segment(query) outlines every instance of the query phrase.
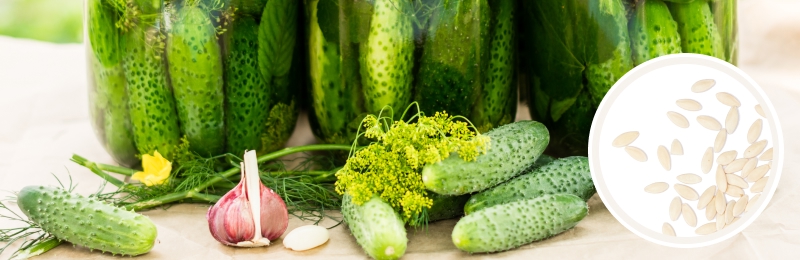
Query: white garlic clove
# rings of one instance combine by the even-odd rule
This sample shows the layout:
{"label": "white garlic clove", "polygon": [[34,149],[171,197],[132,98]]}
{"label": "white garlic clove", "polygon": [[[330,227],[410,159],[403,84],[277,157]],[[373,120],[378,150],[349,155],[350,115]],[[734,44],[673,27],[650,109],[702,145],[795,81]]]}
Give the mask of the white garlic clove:
{"label": "white garlic clove", "polygon": [[329,239],[329,233],[327,229],[323,227],[315,225],[307,225],[296,228],[288,233],[283,240],[284,247],[288,248],[295,251],[302,251],[314,248],[326,243]]}

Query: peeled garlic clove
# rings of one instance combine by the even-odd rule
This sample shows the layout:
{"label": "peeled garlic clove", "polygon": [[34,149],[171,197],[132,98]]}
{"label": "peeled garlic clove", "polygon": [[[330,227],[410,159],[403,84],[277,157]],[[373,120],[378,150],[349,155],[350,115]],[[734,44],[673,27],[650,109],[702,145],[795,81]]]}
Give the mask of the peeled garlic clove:
{"label": "peeled garlic clove", "polygon": [[288,233],[283,239],[283,243],[285,247],[295,251],[303,251],[317,247],[323,244],[329,240],[329,233],[327,229],[316,225],[307,225],[296,228]]}
{"label": "peeled garlic clove", "polygon": [[213,206],[208,210],[207,217],[210,232],[214,238],[225,245],[243,247],[256,247],[269,245],[270,240],[278,239],[284,232],[288,225],[288,213],[284,202],[279,195],[262,184],[259,177],[256,155],[254,151],[247,151],[244,157],[244,161],[241,165],[242,177],[239,184],[225,195]]}

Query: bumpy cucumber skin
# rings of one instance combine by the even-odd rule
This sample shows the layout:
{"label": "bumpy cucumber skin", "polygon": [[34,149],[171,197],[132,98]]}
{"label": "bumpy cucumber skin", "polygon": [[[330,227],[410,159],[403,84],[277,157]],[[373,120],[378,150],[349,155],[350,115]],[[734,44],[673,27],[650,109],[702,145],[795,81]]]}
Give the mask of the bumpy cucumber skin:
{"label": "bumpy cucumber skin", "polygon": [[169,64],[169,71],[177,107],[181,130],[188,140],[191,150],[203,156],[210,156],[217,155],[223,152],[225,148],[224,115],[223,72],[220,48],[217,42],[215,29],[206,11],[196,6],[183,6],[178,12],[171,32],[168,37],[167,56]]}
{"label": "bumpy cucumber skin", "polygon": [[573,194],[586,201],[596,192],[591,176],[588,163],[588,158],[577,156],[558,159],[552,162],[499,185],[473,195],[466,204],[464,208],[465,214],[470,214],[479,210],[497,205],[521,200],[535,198],[547,194]]}
{"label": "bumpy cucumber skin", "polygon": [[227,151],[234,154],[240,154],[247,150],[256,150],[261,152],[261,135],[265,128],[271,102],[268,89],[263,80],[257,63],[258,51],[258,25],[252,17],[244,16],[236,19],[230,32],[230,50],[227,56],[226,69],[227,74],[226,81],[225,95],[227,108],[226,112]]}
{"label": "bumpy cucumber skin", "polygon": [[134,256],[144,254],[150,251],[154,245],[157,234],[156,226],[145,216],[119,208],[88,198],[56,188],[37,186],[27,186],[19,192],[17,202],[22,212],[34,222],[42,226],[43,230],[71,243],[92,249],[115,254]]}
{"label": "bumpy cucumber skin", "polygon": [[428,222],[432,222],[436,221],[456,218],[464,215],[464,207],[470,197],[468,194],[455,196],[442,195],[434,193],[429,193],[428,195],[433,202],[431,208],[427,209],[428,215]]}
{"label": "bumpy cucumber skin", "polygon": [[342,212],[344,219],[353,235],[358,243],[367,253],[371,257],[377,259],[399,259],[405,252],[408,241],[403,221],[390,205],[376,196],[361,205],[356,205],[352,202],[352,198],[349,194],[345,194],[342,203]]}
{"label": "bumpy cucumber skin", "polygon": [[142,28],[137,26],[125,34],[126,50],[124,56],[124,68],[127,81],[127,92],[129,98],[130,118],[132,123],[135,143],[140,154],[151,154],[156,150],[166,158],[172,160],[172,150],[180,143],[180,132],[175,102],[170,88],[167,81],[167,69],[163,60],[163,54],[156,50],[155,46],[159,44],[156,40],[157,27]]}
{"label": "bumpy cucumber skin", "polygon": [[681,42],[677,24],[673,18],[666,4],[660,0],[639,1],[636,7],[635,16],[629,24],[633,56],[635,66],[657,57],[670,54],[681,53]]}
{"label": "bumpy cucumber skin", "polygon": [[674,3],[669,4],[670,11],[677,22],[682,44],[682,52],[702,54],[725,60],[725,52],[721,37],[716,25],[707,0],[697,0],[686,4]]}
{"label": "bumpy cucumber skin", "polygon": [[485,79],[479,99],[471,120],[483,133],[495,127],[513,122],[516,113],[517,101],[516,60],[517,53],[516,48],[515,11],[516,0],[496,0],[491,2],[493,6],[491,41],[489,61]]}
{"label": "bumpy cucumber skin", "polygon": [[366,108],[369,113],[378,114],[385,106],[389,106],[396,116],[401,115],[410,101],[413,76],[414,32],[410,15],[413,11],[409,3],[405,1],[391,0],[375,0],[368,41],[362,50],[362,62],[361,69],[363,88],[365,98]]}
{"label": "bumpy cucumber skin", "polygon": [[459,195],[483,190],[501,183],[518,175],[532,166],[547,146],[550,140],[549,132],[543,124],[533,121],[520,121],[496,128],[484,134],[490,138],[490,148],[486,154],[478,156],[476,160],[471,162],[465,161],[455,154],[440,162],[425,166],[422,171],[423,183],[428,190],[445,195]]}
{"label": "bumpy cucumber skin", "polygon": [[452,233],[452,240],[456,247],[464,251],[472,253],[493,252],[508,250],[536,241],[548,238],[572,228],[588,214],[588,206],[581,198],[570,194],[557,194],[555,195],[545,195],[537,198],[518,201],[487,208],[466,216],[457,222]]}

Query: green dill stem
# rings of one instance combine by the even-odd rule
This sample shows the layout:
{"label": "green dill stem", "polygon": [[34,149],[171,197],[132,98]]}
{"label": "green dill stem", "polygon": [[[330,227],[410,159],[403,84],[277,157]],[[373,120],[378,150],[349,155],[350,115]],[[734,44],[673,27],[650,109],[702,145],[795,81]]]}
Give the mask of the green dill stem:
{"label": "green dill stem", "polygon": [[[131,176],[139,171],[124,167],[105,164],[99,163],[94,163],[100,170],[119,174],[127,176]],[[73,154],[72,161],[84,166],[88,163],[93,163],[93,162],[88,161],[88,159],[82,157],[76,154]]]}
{"label": "green dill stem", "polygon": [[[156,198],[146,200],[126,205],[125,208],[137,211],[160,206],[166,204],[185,199],[194,198],[203,199],[196,196],[201,196],[203,190],[240,172],[240,168],[232,168],[220,173],[217,176],[190,190],[186,191],[169,194]],[[289,147],[267,154],[258,157],[256,162],[261,163],[279,158],[294,153],[314,151],[322,151],[341,150],[350,151],[353,146],[347,145],[325,144],[319,144],[317,145],[310,145],[293,147]]]}
{"label": "green dill stem", "polygon": [[26,248],[15,253],[12,257],[12,259],[27,259],[31,257],[40,255],[62,244],[63,242],[52,236],[44,241],[39,241],[34,245],[30,247]]}
{"label": "green dill stem", "polygon": [[113,185],[119,188],[125,184],[124,182],[107,174],[99,168],[98,168],[97,164],[77,155],[73,155],[71,159],[72,161],[89,169],[93,172]]}

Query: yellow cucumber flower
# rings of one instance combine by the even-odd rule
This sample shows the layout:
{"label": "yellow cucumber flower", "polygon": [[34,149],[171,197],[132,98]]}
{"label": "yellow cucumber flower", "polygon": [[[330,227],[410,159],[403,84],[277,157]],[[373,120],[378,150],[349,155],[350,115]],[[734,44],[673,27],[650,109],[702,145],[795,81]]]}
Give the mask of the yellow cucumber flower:
{"label": "yellow cucumber flower", "polygon": [[141,182],[148,186],[158,185],[164,183],[168,178],[172,168],[171,162],[166,159],[157,151],[155,151],[153,156],[146,154],[143,155],[142,162],[143,171],[134,173],[131,178]]}

